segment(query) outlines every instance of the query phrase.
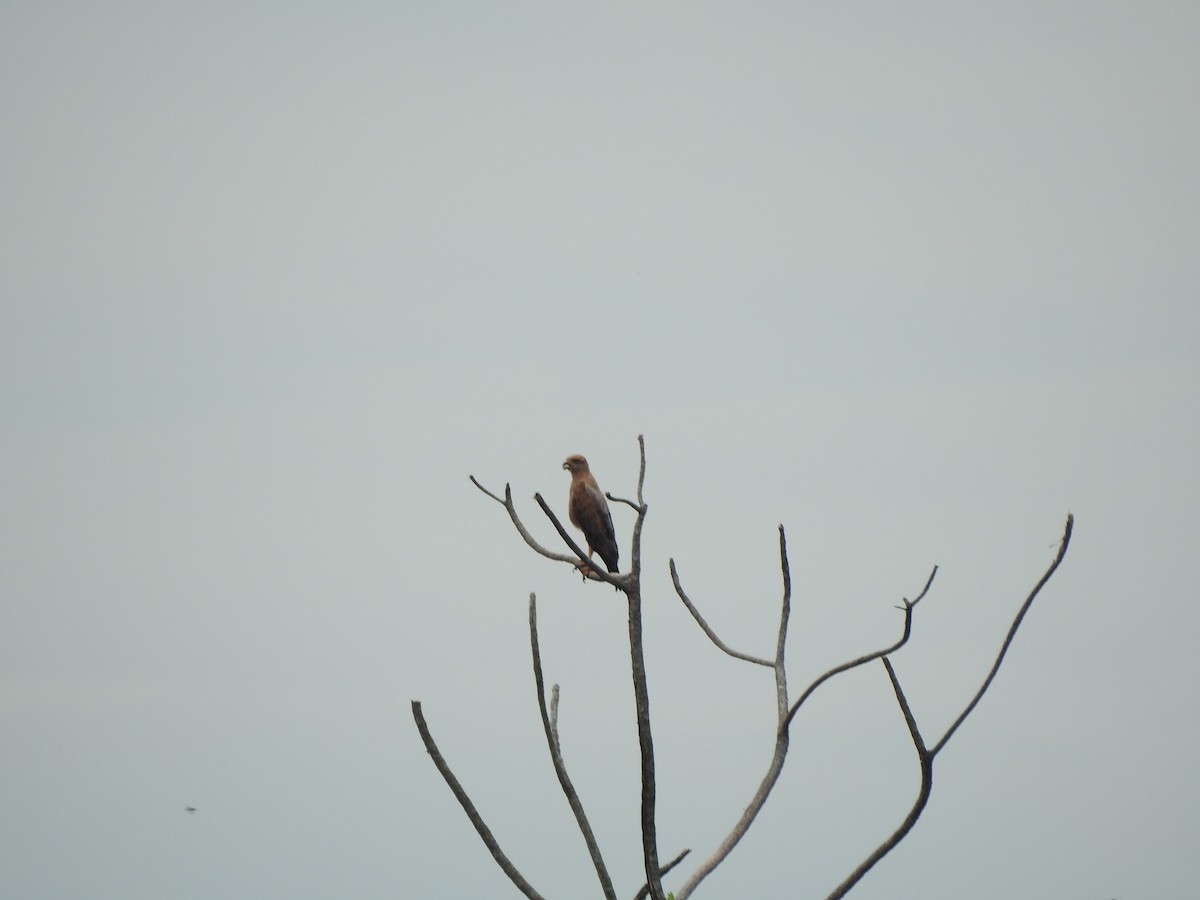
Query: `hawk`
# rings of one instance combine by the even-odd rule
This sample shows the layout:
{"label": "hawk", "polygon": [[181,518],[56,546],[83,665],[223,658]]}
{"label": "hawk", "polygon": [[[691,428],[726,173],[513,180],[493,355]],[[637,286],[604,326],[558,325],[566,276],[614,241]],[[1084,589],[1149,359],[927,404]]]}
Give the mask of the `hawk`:
{"label": "hawk", "polygon": [[572,477],[569,493],[569,517],[571,522],[583,532],[587,542],[589,560],[594,552],[599,554],[610,573],[617,573],[619,553],[609,507],[604,495],[590,471],[587,460],[581,455],[571,455],[564,461],[563,468],[569,471]]}

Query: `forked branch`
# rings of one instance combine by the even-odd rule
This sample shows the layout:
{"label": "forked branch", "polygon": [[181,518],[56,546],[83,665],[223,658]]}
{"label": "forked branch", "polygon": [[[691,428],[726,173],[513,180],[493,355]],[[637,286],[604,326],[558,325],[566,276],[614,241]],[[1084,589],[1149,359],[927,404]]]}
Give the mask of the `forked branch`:
{"label": "forked branch", "polygon": [[600,567],[594,564],[583,552],[550,508],[540,493],[535,493],[534,498],[564,541],[576,554],[578,561],[576,565],[585,566],[591,577],[611,584],[620,590],[627,591],[630,575],[614,575],[605,571]]}
{"label": "forked branch", "polygon": [[[659,873],[660,877],[665,875],[681,863],[684,858],[689,855],[691,849],[685,849],[669,862],[662,866]],[[649,895],[650,891],[649,883],[645,883],[639,890],[635,896],[634,900],[644,900]]]}
{"label": "forked branch", "polygon": [[769,765],[756,792],[732,829],[712,854],[704,860],[677,892],[677,900],[686,900],[704,878],[724,861],[744,836],[763,807],[782,771],[789,747],[790,737],[788,729],[782,725],[787,714],[788,704],[785,659],[786,640],[791,606],[791,581],[785,530],[779,525],[779,549],[783,592],[774,659],[770,662],[732,650],[720,640],[684,593],[672,559],[670,566],[673,582],[680,598],[709,638],[719,649],[736,658],[771,668],[775,677],[777,716],[776,740]]}
{"label": "forked branch", "polygon": [[538,542],[527,529],[516,512],[510,484],[506,483],[503,499],[485,487],[471,474],[468,478],[479,490],[503,506],[507,512],[515,528],[528,546],[540,555],[546,558],[571,564],[577,564],[577,559],[549,550]]}
{"label": "forked branch", "polygon": [[829,896],[826,900],[838,900],[860,881],[872,867],[891,851],[909,833],[924,810],[932,789],[933,767],[935,759],[953,735],[978,704],[994,679],[1023,619],[1037,596],[1061,563],[1069,545],[1073,529],[1073,516],[1068,514],[1063,534],[1055,558],[1024,601],[1008,631],[992,667],[974,696],[940,740],[929,749],[925,743],[894,669],[889,659],[884,655],[883,661],[918,757],[921,779],[918,795],[911,809],[896,831],[874,850]]}
{"label": "forked branch", "polygon": [[[534,498],[568,547],[575,553],[574,558],[550,550],[539,543],[528,530],[516,512],[510,485],[506,483],[503,499],[483,486],[474,476],[470,474],[469,479],[479,490],[503,506],[521,537],[535,552],[549,559],[569,563],[585,572],[593,579],[606,582],[621,590],[626,590],[632,575],[614,575],[593,564],[562,524],[540,493],[535,493]],[[638,523],[635,527],[635,543],[640,534],[640,523],[645,511],[644,504],[609,497],[629,505],[639,514]],[[644,445],[642,445],[642,473],[644,476]],[[641,478],[639,476],[639,502]]]}
{"label": "forked branch", "polygon": [[714,645],[730,656],[773,669],[775,673],[778,716],[775,746],[770,765],[756,793],[733,829],[713,855],[702,864],[677,893],[678,900],[685,900],[702,880],[725,859],[748,829],[762,808],[781,773],[787,754],[790,737],[790,724],[801,706],[821,685],[836,675],[880,658],[904,645],[911,635],[913,609],[928,592],[937,571],[936,565],[915,600],[902,600],[905,617],[904,628],[900,639],[888,648],[865,655],[834,667],[817,678],[790,707],[786,682],[785,655],[788,621],[790,613],[791,582],[784,527],[779,527],[781,568],[784,587],[784,595],[774,662],[730,649],[716,634],[683,591],[673,560],[670,566],[673,583],[680,598]]}
{"label": "forked branch", "polygon": [[[550,551],[533,538],[516,513],[510,486],[506,484],[503,498],[488,490],[472,475],[470,479],[475,486],[504,507],[521,537],[534,551],[547,558],[572,564],[577,567],[585,566],[599,580],[606,581],[624,592],[627,599],[631,666],[638,731],[641,768],[641,824],[644,866],[647,879],[646,887],[651,900],[664,900],[661,878],[664,869],[659,865],[657,847],[655,766],[643,645],[640,580],[641,560],[641,533],[648,508],[643,495],[646,461],[644,437],[639,435],[639,470],[636,502],[610,498],[633,507],[637,514],[633,530],[630,571],[625,575],[612,575],[593,565],[539,494],[534,497],[565,543],[574,552],[574,557]],[[558,753],[556,732],[548,715],[543,715],[552,754]],[[539,695],[544,697],[544,687],[539,689]]]}
{"label": "forked branch", "polygon": [[905,616],[902,635],[895,643],[884,649],[864,655],[832,668],[813,681],[792,706],[783,722],[782,727],[787,728],[804,702],[825,682],[837,675],[895,652],[907,643],[911,635],[913,611],[917,604],[927,595],[939,568],[935,565],[923,588],[914,600],[902,599]]}
{"label": "forked branch", "polygon": [[615,891],[591,827],[577,793],[566,771],[557,732],[557,706],[558,692],[556,684],[554,692],[554,712],[553,716],[547,707],[536,620],[536,596],[531,592],[529,603],[529,619],[530,637],[537,697],[546,739],[555,771],[564,794],[574,815],[601,884],[606,900],[616,900]]}
{"label": "forked branch", "polygon": [[[899,826],[827,898],[841,898],[910,833],[930,800],[934,760],[979,703],[993,681],[1027,611],[1066,555],[1074,520],[1069,514],[1057,555],[1020,608],[983,683],[943,736],[930,746],[924,740],[890,657],[911,639],[915,607],[927,596],[939,568],[935,566],[915,600],[902,599],[904,618],[901,636],[889,646],[834,666],[811,682],[794,702],[789,697],[784,661],[791,605],[791,579],[784,528],[778,528],[783,595],[773,659],[734,650],[716,634],[684,590],[673,558],[668,567],[677,595],[714,646],[731,657],[772,670],[775,682],[777,717],[775,744],[769,765],[756,792],[725,839],[676,892],[677,900],[686,900],[705,877],[726,859],[758,816],[780,776],[789,749],[790,726],[802,705],[819,687],[837,675],[876,660],[882,661],[917,755],[922,780],[915,801]],[[646,882],[634,900],[664,900],[662,878],[688,854],[687,849],[665,866],[659,864],[656,825],[656,778],[642,631],[641,536],[647,509],[643,494],[646,463],[644,438],[638,435],[640,465],[635,501],[606,494],[609,501],[626,505],[635,511],[630,568],[626,574],[609,574],[593,564],[539,493],[533,496],[573,556],[552,551],[535,540],[516,513],[509,484],[501,498],[470,476],[474,486],[503,506],[524,542],[542,557],[570,564],[596,580],[606,581],[625,593],[628,605],[630,654],[641,764],[641,831]],[[584,838],[606,900],[616,900],[612,883],[579,798],[566,772],[558,730],[558,685],[547,705],[536,620],[536,597],[531,593],[529,607],[530,637],[537,697],[547,743],[558,780]],[[417,702],[413,701],[413,715],[430,756],[498,864],[527,898],[541,898],[508,860],[437,749]]]}

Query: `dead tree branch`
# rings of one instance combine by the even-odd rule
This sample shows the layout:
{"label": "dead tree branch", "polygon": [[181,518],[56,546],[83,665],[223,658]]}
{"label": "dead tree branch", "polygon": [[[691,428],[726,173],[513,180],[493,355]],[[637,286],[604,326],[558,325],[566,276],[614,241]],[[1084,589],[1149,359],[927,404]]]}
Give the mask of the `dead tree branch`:
{"label": "dead tree branch", "polygon": [[535,493],[534,498],[564,541],[576,554],[578,559],[577,566],[581,564],[598,580],[604,581],[623,591],[628,591],[629,575],[614,575],[593,564],[566,530],[540,493]]}
{"label": "dead tree branch", "polygon": [[905,617],[902,635],[895,644],[881,650],[867,654],[832,668],[813,681],[793,704],[784,721],[783,727],[787,728],[804,702],[825,682],[834,676],[890,654],[894,652],[907,643],[911,635],[913,611],[916,606],[926,595],[938,571],[935,565],[923,588],[914,600],[910,601],[906,598],[902,598]]}
{"label": "dead tree branch", "polygon": [[[779,548],[783,591],[774,658],[761,657],[735,650],[720,639],[684,590],[674,559],[668,565],[676,594],[713,645],[730,657],[773,670],[775,682],[777,725],[771,760],[756,792],[729,833],[676,892],[676,900],[686,900],[707,876],[728,857],[760,813],[780,776],[787,757],[792,721],[810,696],[833,677],[878,659],[883,663],[917,755],[921,778],[917,798],[899,826],[830,894],[828,900],[844,897],[873,867],[908,835],[922,814],[932,792],[934,760],[978,704],[994,680],[1021,623],[1037,595],[1053,575],[1066,554],[1073,528],[1073,517],[1068,515],[1057,555],[1020,608],[985,679],[964,709],[938,741],[927,746],[890,658],[911,639],[914,610],[930,590],[939,568],[935,566],[915,600],[902,599],[903,629],[892,645],[834,666],[813,680],[794,702],[789,699],[785,661],[792,589],[785,530],[779,525]],[[638,732],[641,787],[640,819],[645,883],[634,900],[665,900],[661,879],[690,853],[686,849],[665,866],[659,864],[656,816],[656,776],[643,639],[641,575],[641,535],[648,509],[643,493],[646,468],[645,441],[639,434],[639,466],[636,501],[606,494],[610,501],[628,506],[635,512],[628,573],[608,573],[592,563],[539,492],[533,497],[574,556],[552,551],[535,540],[516,513],[510,485],[506,484],[503,497],[489,491],[473,475],[469,478],[478,489],[504,507],[521,538],[540,556],[576,567],[588,577],[611,584],[626,595],[631,668]],[[530,593],[529,622],[535,684],[545,737],[558,780],[589,851],[606,900],[616,900],[614,888],[583,807],[566,771],[558,729],[559,687],[555,685],[547,705],[536,618],[536,597]],[[419,702],[413,701],[413,715],[430,756],[498,864],[527,898],[541,898],[508,860],[437,749],[424,720]]]}
{"label": "dead tree branch", "polygon": [[926,806],[932,790],[933,758],[926,748],[908,703],[889,659],[883,656],[883,661],[918,755],[921,773],[920,786],[916,800],[900,826],[874,851],[864,861],[826,900],[832,900],[843,897],[877,862],[898,845],[914,826]]}
{"label": "dead tree branch", "polygon": [[827,900],[838,900],[860,881],[872,867],[898,845],[914,826],[924,809],[931,793],[934,761],[951,737],[975,708],[993,681],[1023,619],[1037,596],[1061,563],[1069,545],[1073,529],[1073,516],[1068,514],[1057,555],[1024,601],[1006,635],[996,659],[978,691],[940,740],[931,748],[927,748],[890,660],[884,655],[883,661],[917,753],[921,774],[921,782],[916,801],[897,830],[881,844],[828,896]]}
{"label": "dead tree branch", "polygon": [[560,746],[558,732],[558,710],[560,694],[559,686],[557,683],[552,686],[549,715],[551,728],[555,744]]}
{"label": "dead tree branch", "polygon": [[[510,484],[506,483],[504,497],[502,498],[482,485],[473,475],[469,475],[470,481],[482,492],[503,506],[507,512],[514,526],[528,546],[540,555],[549,559],[569,563],[578,568],[582,565],[595,579],[607,582],[624,591],[626,583],[629,579],[628,575],[613,575],[592,564],[587,556],[567,531],[548,505],[540,493],[535,493],[534,498],[553,525],[560,536],[575,555],[574,558],[550,550],[539,543],[528,530],[515,510]],[[637,510],[640,516],[644,514],[644,508],[627,500],[619,500]]]}
{"label": "dead tree branch", "polygon": [[931,755],[937,755],[980,701],[995,677],[1023,619],[1040,591],[1053,575],[1065,556],[1073,532],[1073,515],[1068,514],[1058,551],[1053,561],[1027,597],[1016,616],[1008,632],[991,669],[976,694],[940,740],[932,747]]}
{"label": "dead tree branch", "polygon": [[528,546],[540,555],[549,559],[576,565],[577,559],[551,551],[540,544],[527,529],[516,512],[510,485],[506,483],[504,498],[500,497],[483,486],[472,474],[469,479],[479,490],[503,506],[506,510],[516,529]]}
{"label": "dead tree branch", "polygon": [[530,900],[543,900],[542,895],[535,890],[515,867],[502,850],[470,799],[441,754],[429,730],[423,715],[420,701],[411,701],[412,712],[419,732],[426,749],[442,777],[450,788],[472,824],[497,863],[517,888]]}
{"label": "dead tree branch", "polygon": [[791,580],[784,526],[779,525],[779,548],[783,593],[774,660],[770,662],[732,651],[720,641],[682,591],[673,562],[670,567],[677,593],[714,644],[730,655],[749,662],[767,666],[773,670],[776,684],[777,727],[775,744],[768,768],[757,790],[735,825],[717,848],[692,874],[675,895],[678,900],[686,900],[704,878],[724,861],[744,836],[765,804],[783,769],[790,742],[790,734],[784,723],[788,713],[788,695],[786,679],[785,654],[787,632],[791,605]]}
{"label": "dead tree branch", "polygon": [[[676,857],[666,864],[660,870],[660,877],[667,874],[679,864],[690,853],[690,849],[683,849]],[[633,900],[645,900],[650,890],[648,883],[641,887]]]}
{"label": "dead tree branch", "polygon": [[557,711],[558,685],[554,686],[554,716],[547,708],[536,621],[536,596],[531,592],[529,603],[529,624],[534,673],[539,708],[553,765],[561,787],[574,815],[601,884],[606,900],[616,900],[616,893],[591,827],[577,793],[566,771],[557,732]]}
{"label": "dead tree branch", "polygon": [[641,507],[636,503],[628,499],[617,497],[610,493],[606,493],[605,496],[610,500],[617,503],[621,503],[629,506],[636,512],[640,511]]}
{"label": "dead tree branch", "polygon": [[644,437],[639,435],[639,470],[637,494],[638,513],[634,525],[631,550],[631,568],[621,589],[625,591],[627,598],[631,667],[639,741],[639,751],[641,767],[641,824],[644,865],[650,897],[654,900],[665,900],[661,880],[662,870],[658,858],[656,814],[656,776],[643,643],[641,582],[641,532],[648,509],[643,493],[646,463]]}
{"label": "dead tree branch", "polygon": [[773,669],[774,663],[763,658],[740,652],[732,649],[719,638],[689,598],[683,589],[673,557],[669,562],[669,569],[674,587],[677,594],[702,630],[717,647],[729,656],[751,663]]}
{"label": "dead tree branch", "polygon": [[639,473],[636,494],[637,499],[636,506],[638,514],[634,524],[632,540],[630,576],[640,584],[641,558],[641,535],[647,510],[643,493],[646,465],[645,444],[643,435],[638,435],[639,451]]}
{"label": "dead tree branch", "polygon": [[912,611],[929,590],[937,571],[936,566],[914,601],[904,600],[905,623],[902,637],[888,648],[865,655],[830,669],[811,683],[790,708],[786,680],[785,653],[788,623],[790,615],[791,581],[785,530],[781,524],[779,528],[781,565],[784,593],[774,661],[770,661],[731,649],[719,638],[684,592],[673,559],[670,565],[672,581],[681,600],[715,646],[731,656],[755,664],[768,666],[776,675],[777,721],[776,740],[771,761],[758,789],[735,826],[710,857],[704,861],[676,893],[677,900],[686,900],[700,882],[724,860],[742,838],[761,810],[781,773],[786,759],[790,737],[790,724],[802,704],[822,684],[838,674],[882,657],[906,644],[911,634]]}
{"label": "dead tree branch", "polygon": [[[643,643],[640,573],[641,569],[641,533],[648,509],[643,493],[646,465],[644,436],[639,435],[639,468],[636,502],[610,497],[633,508],[637,514],[633,529],[630,571],[625,574],[613,575],[592,564],[538,492],[535,499],[575,557],[552,552],[534,539],[515,511],[510,485],[506,484],[503,498],[488,490],[472,475],[470,479],[475,486],[504,507],[522,539],[536,552],[544,557],[578,567],[582,564],[600,580],[607,582],[625,593],[627,597],[631,668],[638,730],[641,771],[641,824],[644,864],[649,895],[653,900],[665,900],[661,880],[663,869],[659,866],[657,846],[655,766]],[[556,731],[548,727],[548,742],[557,743]]]}

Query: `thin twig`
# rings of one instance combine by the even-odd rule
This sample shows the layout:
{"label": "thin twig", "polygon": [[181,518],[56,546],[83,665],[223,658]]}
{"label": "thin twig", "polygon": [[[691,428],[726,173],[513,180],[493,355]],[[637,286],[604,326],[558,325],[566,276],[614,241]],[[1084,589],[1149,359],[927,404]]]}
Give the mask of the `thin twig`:
{"label": "thin twig", "polygon": [[923,758],[929,754],[910,706],[900,684],[897,676],[889,658],[885,656],[882,661],[893,687],[896,698],[902,712],[912,740],[919,757]]}
{"label": "thin twig", "polygon": [[631,563],[629,573],[630,579],[640,585],[641,558],[641,533],[648,510],[648,506],[644,499],[643,490],[646,468],[645,442],[643,435],[638,435],[639,453],[639,473],[637,485],[637,498],[638,514],[634,524],[631,551]]}
{"label": "thin twig", "polygon": [[975,708],[993,681],[1024,617],[1040,591],[1052,576],[1062,561],[1069,545],[1073,529],[1073,515],[1068,514],[1057,554],[1049,567],[1034,587],[1022,605],[1009,630],[991,669],[976,694],[940,740],[935,744],[930,752],[932,756],[936,756],[963,722]]}
{"label": "thin twig", "polygon": [[[529,603],[529,628],[538,704],[553,765],[561,787],[574,815],[601,884],[606,900],[616,900],[616,894],[601,853],[579,797],[570,780],[563,761],[556,728],[557,720],[557,708],[553,717],[547,708],[536,621],[536,596],[531,592]],[[557,702],[557,687],[554,695]]]}
{"label": "thin twig", "polygon": [[893,653],[905,644],[911,636],[913,609],[925,597],[939,569],[935,565],[922,590],[914,600],[903,599],[903,610],[905,614],[903,632],[899,640],[889,647],[862,656],[834,667],[817,678],[796,700],[782,723],[781,728],[788,728],[800,707],[820,685],[836,675]]}
{"label": "thin twig", "polygon": [[512,497],[511,486],[506,483],[505,488],[505,497],[501,498],[486,488],[472,475],[470,479],[477,488],[503,506],[506,510],[516,529],[528,546],[543,557],[573,565],[577,564],[576,559],[550,550],[541,545],[529,532],[517,514]]}
{"label": "thin twig", "polygon": [[639,467],[639,476],[637,486],[637,503],[644,508],[643,489],[646,467],[645,444],[643,435],[639,434],[638,437],[640,462]]}
{"label": "thin twig", "polygon": [[419,701],[412,701],[412,712],[421,737],[426,749],[439,772],[450,788],[472,824],[497,863],[518,889],[530,900],[545,900],[525,879],[503,852],[467,794],[451,770],[438,749],[425,721]]}
{"label": "thin twig", "polygon": [[621,503],[627,505],[636,511],[640,511],[641,507],[635,502],[625,498],[617,497],[610,493],[606,493],[605,496],[610,500],[617,503]]}
{"label": "thin twig", "polygon": [[[782,671],[783,667],[788,626],[790,615],[792,584],[787,549],[786,536],[784,526],[779,524],[779,547],[783,593],[780,623],[777,639],[775,662],[776,669]],[[786,682],[780,692],[784,699],[784,709],[786,709]]]}
{"label": "thin twig", "polygon": [[681,584],[673,557],[669,562],[669,568],[673,584],[679,597],[700,627],[713,643],[721,650],[729,656],[751,663],[769,668],[773,668],[773,663],[765,659],[737,651],[731,648],[720,639],[688,597]]}
{"label": "thin twig", "polygon": [[[496,495],[481,484],[473,475],[469,475],[470,480],[478,489],[502,505],[507,505],[505,500]],[[506,495],[511,497],[510,490],[510,486],[506,483]]]}
{"label": "thin twig", "polygon": [[[690,849],[684,849],[673,859],[662,867],[659,872],[660,878],[668,873],[674,868],[691,852]],[[649,893],[650,889],[648,883],[643,885],[635,896],[634,900],[645,900]]]}

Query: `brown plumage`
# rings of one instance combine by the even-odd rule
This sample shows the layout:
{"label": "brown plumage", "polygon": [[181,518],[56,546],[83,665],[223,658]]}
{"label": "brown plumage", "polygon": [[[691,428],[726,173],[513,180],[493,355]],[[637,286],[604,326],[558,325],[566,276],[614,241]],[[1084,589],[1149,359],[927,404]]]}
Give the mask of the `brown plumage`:
{"label": "brown plumage", "polygon": [[610,573],[618,573],[618,548],[610,512],[606,499],[590,471],[587,460],[582,455],[572,455],[564,461],[563,468],[571,472],[572,478],[569,493],[569,520],[583,532],[587,542],[589,559],[594,552],[599,554]]}

